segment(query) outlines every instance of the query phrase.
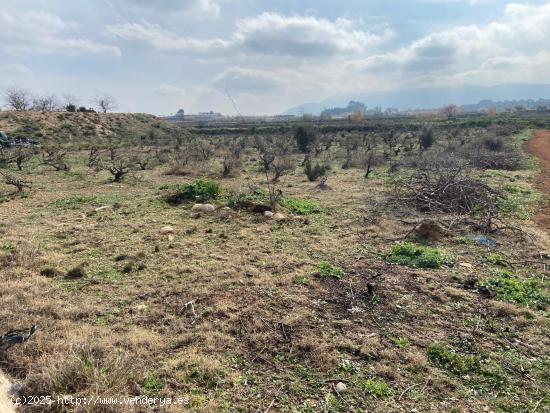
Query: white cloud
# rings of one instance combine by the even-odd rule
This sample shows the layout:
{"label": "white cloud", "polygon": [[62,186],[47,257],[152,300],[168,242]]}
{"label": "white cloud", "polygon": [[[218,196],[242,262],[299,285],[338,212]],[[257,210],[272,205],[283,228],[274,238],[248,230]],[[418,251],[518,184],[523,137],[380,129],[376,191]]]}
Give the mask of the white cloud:
{"label": "white cloud", "polygon": [[147,22],[135,23],[121,23],[108,26],[107,33],[116,38],[148,45],[162,51],[184,51],[214,54],[225,52],[259,55],[301,57],[325,57],[344,54],[363,53],[387,40],[392,36],[392,32],[387,29],[378,34],[354,28],[350,20],[341,18],[331,21],[308,16],[286,16],[275,13],[263,13],[255,17],[238,20],[236,30],[225,39],[200,39],[180,36],[163,29],[161,26]]}
{"label": "white cloud", "polygon": [[174,97],[182,98],[186,99],[188,97],[186,92],[184,89],[177,86],[166,84],[162,84],[155,88],[155,93],[161,96]]}
{"label": "white cloud", "polygon": [[99,43],[92,40],[67,35],[66,32],[79,28],[77,23],[63,20],[59,17],[50,13],[33,11],[16,11],[10,12],[4,9],[0,14],[0,50],[7,54],[18,56],[33,54],[50,54],[54,53],[70,55],[101,54],[120,56],[120,49],[115,46]]}
{"label": "white cloud", "polygon": [[285,85],[285,76],[290,74],[273,71],[266,71],[247,68],[233,67],[226,70],[214,78],[213,85],[222,90],[226,90],[237,93],[261,93],[272,92]]}
{"label": "white cloud", "polygon": [[199,14],[205,17],[218,17],[220,13],[220,6],[218,1],[214,0],[119,0],[112,5],[115,7],[141,14],[161,14],[186,13],[195,16]]}
{"label": "white cloud", "polygon": [[180,37],[170,32],[165,30],[159,25],[146,22],[141,23],[123,23],[111,25],[106,28],[107,34],[115,38],[122,39],[137,44],[143,44],[162,51],[181,51],[204,52],[209,52],[226,49],[231,43],[218,39],[208,40]]}
{"label": "white cloud", "polygon": [[547,50],[550,43],[550,3],[540,6],[509,4],[506,8],[502,19],[491,22],[483,26],[473,25],[452,27],[443,31],[431,33],[393,52],[375,55],[350,63],[349,67],[367,74],[385,73],[396,77],[401,76],[401,80],[417,81],[422,78],[430,81],[454,79],[458,81],[490,79],[491,74],[499,75],[498,79],[502,81],[518,78],[511,68],[532,68],[521,73],[526,76],[525,81],[533,81],[541,78],[542,71],[548,71],[549,67],[540,62],[546,60],[538,54]]}
{"label": "white cloud", "polygon": [[331,21],[310,16],[286,16],[275,13],[263,13],[253,18],[243,19],[237,23],[237,29],[234,34],[235,42],[240,43],[244,49],[257,54],[295,56],[304,57],[327,56],[341,54],[363,53],[373,46],[388,40],[393,35],[389,29],[380,34],[374,34],[364,30],[356,29],[350,20],[342,18]]}

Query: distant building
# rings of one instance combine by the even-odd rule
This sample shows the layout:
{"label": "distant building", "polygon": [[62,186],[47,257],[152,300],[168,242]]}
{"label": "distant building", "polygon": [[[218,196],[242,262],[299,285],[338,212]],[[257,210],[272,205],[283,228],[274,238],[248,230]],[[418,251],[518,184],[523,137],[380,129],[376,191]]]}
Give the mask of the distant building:
{"label": "distant building", "polygon": [[180,109],[173,115],[164,117],[164,119],[174,122],[183,123],[201,123],[214,122],[219,121],[227,119],[223,114],[212,111],[206,112],[200,112],[197,114],[190,114],[186,115],[184,109]]}

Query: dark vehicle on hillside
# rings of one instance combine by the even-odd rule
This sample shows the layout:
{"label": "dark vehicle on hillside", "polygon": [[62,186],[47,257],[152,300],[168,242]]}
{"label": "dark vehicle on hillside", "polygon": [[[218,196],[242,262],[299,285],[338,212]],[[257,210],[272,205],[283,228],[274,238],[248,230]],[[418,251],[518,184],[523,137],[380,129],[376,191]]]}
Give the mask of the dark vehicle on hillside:
{"label": "dark vehicle on hillside", "polygon": [[39,142],[28,137],[24,136],[17,136],[12,138],[7,136],[4,132],[0,131],[0,148],[19,147],[26,147],[35,146],[39,145]]}

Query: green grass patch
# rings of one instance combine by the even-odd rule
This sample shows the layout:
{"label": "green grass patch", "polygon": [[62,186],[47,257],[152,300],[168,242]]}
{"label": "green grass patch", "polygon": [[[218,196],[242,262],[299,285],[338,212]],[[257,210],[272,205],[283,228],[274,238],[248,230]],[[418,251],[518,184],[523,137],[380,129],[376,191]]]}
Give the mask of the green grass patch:
{"label": "green grass patch", "polygon": [[283,198],[280,203],[288,212],[299,215],[308,215],[322,212],[321,207],[316,203],[312,201],[300,199],[290,198]]}
{"label": "green grass patch", "polygon": [[160,187],[160,190],[169,192],[169,194],[164,197],[166,201],[171,204],[179,204],[185,201],[205,202],[219,198],[221,196],[222,192],[220,185],[214,181],[202,179],[198,179],[190,183],[179,185],[165,185]]}
{"label": "green grass patch", "polygon": [[410,344],[409,340],[405,337],[397,337],[391,339],[392,343],[399,348],[404,348],[409,347]]}
{"label": "green grass patch", "polygon": [[494,265],[505,267],[507,265],[506,261],[503,256],[497,253],[493,253],[489,255],[486,258],[488,262]]}
{"label": "green grass patch", "polygon": [[316,214],[322,211],[321,207],[314,202],[303,199],[289,198],[283,198],[280,203],[283,208],[286,208],[287,211],[293,214],[301,215],[305,215]]}
{"label": "green grass patch", "polygon": [[507,193],[506,198],[499,200],[498,205],[501,211],[505,216],[527,221],[530,218],[536,204],[541,200],[541,194],[529,188],[515,185],[504,185],[502,189]]}
{"label": "green grass patch", "polygon": [[94,196],[83,195],[73,196],[74,197],[63,198],[56,200],[50,203],[50,206],[61,209],[70,210],[79,209],[83,206],[87,205],[98,206],[101,204],[101,198]]}
{"label": "green grass patch", "polygon": [[451,347],[442,343],[432,343],[427,348],[427,356],[429,361],[436,366],[454,374],[463,375],[470,373],[477,373],[480,369],[480,361],[477,356],[471,355],[459,354]]}
{"label": "green grass patch", "polygon": [[164,385],[164,383],[158,376],[154,375],[151,375],[147,377],[142,381],[142,387],[145,391],[147,394],[152,396],[156,395],[163,389]]}
{"label": "green grass patch", "polygon": [[537,280],[529,280],[523,281],[506,273],[502,273],[500,276],[492,278],[482,284],[496,294],[495,298],[500,301],[512,302],[524,307],[532,308],[541,310],[545,310],[548,306],[550,302],[550,296],[540,289]]}
{"label": "green grass patch", "polygon": [[341,279],[345,274],[342,268],[333,265],[326,261],[321,261],[315,265],[314,270],[314,274],[322,279],[331,278]]}
{"label": "green grass patch", "polygon": [[269,206],[270,202],[269,195],[268,191],[261,189],[255,189],[255,190],[248,192],[235,193],[228,196],[227,199],[227,204],[230,208],[235,209],[241,208],[243,205],[250,204],[259,204]]}
{"label": "green grass patch", "polygon": [[388,263],[420,268],[438,268],[444,265],[452,265],[453,261],[451,257],[443,254],[437,249],[432,247],[419,245],[412,243],[403,243],[394,246],[386,256],[386,260]]}
{"label": "green grass patch", "polygon": [[390,387],[387,383],[382,380],[372,379],[368,379],[366,380],[362,380],[358,383],[364,391],[371,396],[375,398],[384,398],[390,395],[391,391]]}

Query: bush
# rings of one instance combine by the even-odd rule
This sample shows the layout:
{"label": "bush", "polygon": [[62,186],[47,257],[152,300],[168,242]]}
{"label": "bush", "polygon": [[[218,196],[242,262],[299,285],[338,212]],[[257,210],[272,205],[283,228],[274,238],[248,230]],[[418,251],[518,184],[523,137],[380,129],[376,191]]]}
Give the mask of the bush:
{"label": "bush", "polygon": [[304,164],[304,172],[310,182],[314,182],[319,178],[325,175],[330,168],[330,166],[321,164],[317,162],[313,165],[309,158]]}
{"label": "bush", "polygon": [[306,200],[289,198],[283,198],[281,202],[281,206],[282,206],[292,213],[300,215],[307,215],[315,213],[318,213],[322,211],[321,209],[315,202]]}
{"label": "bush", "polygon": [[504,143],[502,139],[501,138],[491,137],[487,137],[483,139],[482,143],[483,145],[487,150],[495,152],[502,151],[504,147]]}
{"label": "bush", "polygon": [[294,138],[299,151],[306,154],[309,151],[311,144],[315,143],[316,137],[315,133],[311,127],[307,125],[301,125],[296,128],[294,134]]}
{"label": "bush", "polygon": [[344,276],[344,271],[339,267],[333,265],[326,261],[320,261],[315,267],[314,274],[318,276],[323,279],[330,278],[334,278],[339,279]]}
{"label": "bush", "polygon": [[523,281],[503,272],[499,277],[492,278],[482,284],[485,287],[496,294],[495,298],[500,301],[504,301],[513,302],[522,306],[542,310],[546,309],[550,302],[550,297],[539,288],[537,281],[533,280]]}
{"label": "bush", "polygon": [[404,243],[395,246],[391,249],[390,253],[386,255],[386,261],[389,263],[403,265],[420,268],[438,268],[444,265],[452,265],[453,260],[449,257],[440,253],[436,248],[418,245],[411,243]]}
{"label": "bush", "polygon": [[206,202],[210,200],[218,198],[221,194],[221,188],[218,183],[208,180],[199,179],[187,184],[174,186],[165,186],[160,189],[171,189],[174,191],[166,197],[166,202],[173,204],[178,204],[188,200],[192,200],[198,202]]}
{"label": "bush", "polygon": [[434,137],[433,130],[430,128],[425,128],[422,132],[420,136],[420,146],[422,150],[424,150],[428,149],[433,146],[434,142]]}

